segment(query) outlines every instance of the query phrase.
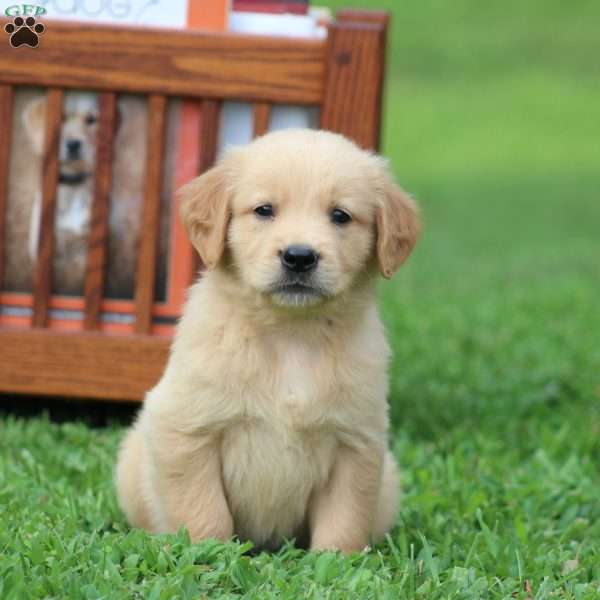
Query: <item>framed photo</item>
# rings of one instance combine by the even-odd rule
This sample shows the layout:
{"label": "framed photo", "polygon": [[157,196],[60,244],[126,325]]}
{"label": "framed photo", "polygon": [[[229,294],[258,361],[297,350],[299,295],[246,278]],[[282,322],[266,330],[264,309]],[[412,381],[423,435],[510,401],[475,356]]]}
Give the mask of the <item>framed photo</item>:
{"label": "framed photo", "polygon": [[[95,166],[98,99],[96,94],[69,89],[65,94],[63,118],[58,146],[59,171],[56,202],[52,295],[50,300],[49,329],[83,330],[83,293]],[[40,222],[43,148],[46,104],[45,89],[17,88],[13,104],[11,157],[9,173],[6,234],[4,238],[5,270],[0,299],[0,325],[30,328],[32,311],[32,284]],[[114,140],[109,222],[108,259],[105,290],[101,308],[101,331],[134,333],[134,297],[138,242],[141,235],[141,215],[148,118],[147,102],[145,98],[121,94],[117,100],[117,120]],[[178,99],[169,99],[167,110],[161,196],[160,227],[152,334],[171,335],[194,273],[194,255],[179,219],[175,190],[198,174],[202,133],[201,114],[197,104]],[[220,30],[226,29],[229,10],[229,0],[132,0],[115,3],[96,3],[97,10],[90,10],[90,2],[76,1],[69,4],[49,0],[38,3],[46,9],[45,19],[52,19]],[[43,52],[43,45],[34,51]]]}

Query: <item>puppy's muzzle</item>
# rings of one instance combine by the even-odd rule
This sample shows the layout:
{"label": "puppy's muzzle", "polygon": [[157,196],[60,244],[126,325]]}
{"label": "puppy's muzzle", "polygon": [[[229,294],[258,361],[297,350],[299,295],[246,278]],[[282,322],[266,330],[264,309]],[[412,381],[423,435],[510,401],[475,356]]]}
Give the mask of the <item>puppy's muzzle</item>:
{"label": "puppy's muzzle", "polygon": [[292,245],[281,251],[280,256],[282,265],[286,271],[294,273],[307,273],[314,270],[317,266],[319,258],[318,254],[314,249],[309,246],[303,245]]}

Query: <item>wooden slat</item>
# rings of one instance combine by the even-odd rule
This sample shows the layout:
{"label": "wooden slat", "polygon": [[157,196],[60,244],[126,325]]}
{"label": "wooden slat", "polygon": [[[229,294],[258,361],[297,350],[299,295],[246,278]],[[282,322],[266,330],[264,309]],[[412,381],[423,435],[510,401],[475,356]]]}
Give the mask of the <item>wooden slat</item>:
{"label": "wooden slat", "polygon": [[32,326],[37,327],[45,327],[47,323],[50,294],[51,294],[54,241],[54,230],[57,184],[59,163],[58,158],[59,153],[58,148],[60,136],[63,105],[63,91],[53,88],[48,90],[47,97],[45,120],[45,132],[43,156],[42,189],[42,197],[41,214],[36,263],[34,268],[33,287],[33,303]]}
{"label": "wooden slat", "polygon": [[[350,8],[337,10],[335,17],[337,22],[342,23],[371,24],[377,25],[383,28],[383,33],[381,43],[383,46],[383,51],[381,57],[381,71],[383,75],[381,95],[383,97],[383,88],[386,70],[386,60],[388,52],[388,34],[390,26],[391,15],[388,11],[357,9]],[[382,98],[379,99],[379,110],[376,115],[376,121],[375,126],[377,130],[377,134],[374,148],[379,150],[381,143],[382,115]]]}
{"label": "wooden slat", "polygon": [[144,191],[137,269],[136,273],[135,306],[136,322],[135,327],[136,333],[149,333],[152,325],[152,308],[154,297],[160,214],[160,195],[162,188],[162,175],[165,127],[166,103],[166,96],[156,95],[150,95],[148,102],[148,136]]}
{"label": "wooden slat", "polygon": [[[220,102],[208,99],[201,102],[202,117],[201,119],[199,159],[197,172],[199,176],[214,165],[216,159],[219,131],[219,118],[221,106]],[[195,280],[199,269],[203,266],[200,258],[197,252],[193,248],[192,270],[190,283]]]}
{"label": "wooden slat", "polygon": [[99,97],[99,120],[96,143],[96,167],[94,177],[94,193],[91,210],[90,229],[84,291],[84,328],[89,330],[98,328],[99,324],[100,310],[104,287],[108,247],[108,226],[110,194],[112,185],[113,140],[116,122],[116,95],[112,93],[101,93]]}
{"label": "wooden slat", "polygon": [[202,109],[201,136],[200,152],[198,170],[198,175],[212,167],[216,159],[219,128],[219,124],[220,102],[212,100],[204,100],[201,104]]}
{"label": "wooden slat", "polygon": [[329,28],[327,58],[327,76],[324,100],[321,110],[321,127],[341,133],[352,139],[365,148],[378,150],[379,146],[384,57],[385,51],[385,26],[378,24],[358,24],[350,22],[332,24]]}
{"label": "wooden slat", "polygon": [[[156,93],[202,98],[248,99],[301,104],[319,104],[323,98],[325,40],[308,40],[229,33],[213,33],[145,28],[107,26],[53,21],[46,29],[39,52],[19,52],[18,60],[10,44],[0,44],[0,82],[141,93]],[[8,21],[0,19],[0,30]]]}
{"label": "wooden slat", "polygon": [[7,85],[0,85],[0,130],[3,140],[0,144],[0,290],[3,286],[4,272],[4,259],[6,250],[5,245],[6,236],[5,234],[8,193],[8,186],[10,159],[12,128],[12,117],[13,91],[11,87]]}
{"label": "wooden slat", "polygon": [[151,388],[159,379],[166,363],[170,341],[156,336],[112,335],[96,332],[59,333],[46,329],[28,330],[0,329],[0,391],[32,394],[94,398],[114,400],[142,400],[145,391]]}
{"label": "wooden slat", "polygon": [[388,27],[390,19],[390,13],[385,11],[347,8],[336,11],[335,18],[337,22],[342,23],[372,24],[381,25]]}
{"label": "wooden slat", "polygon": [[268,133],[271,111],[271,105],[268,103],[255,103],[253,109],[253,136],[258,137]]}

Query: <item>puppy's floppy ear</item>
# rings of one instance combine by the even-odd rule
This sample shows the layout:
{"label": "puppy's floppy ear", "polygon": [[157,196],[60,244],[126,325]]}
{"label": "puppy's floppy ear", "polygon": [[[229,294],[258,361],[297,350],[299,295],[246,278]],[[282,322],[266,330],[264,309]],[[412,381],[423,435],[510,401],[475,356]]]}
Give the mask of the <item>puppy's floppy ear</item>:
{"label": "puppy's floppy ear", "polygon": [[389,279],[408,258],[417,240],[421,229],[418,207],[411,197],[392,181],[388,174],[384,172],[380,197],[380,202],[376,212],[377,238],[376,250],[380,271],[384,277]]}
{"label": "puppy's floppy ear", "polygon": [[228,181],[228,170],[222,162],[180,189],[178,193],[180,200],[180,214],[190,240],[198,252],[206,268],[211,270],[217,265],[223,254],[225,247],[225,242],[230,216]]}
{"label": "puppy's floppy ear", "polygon": [[40,155],[43,153],[43,148],[45,133],[46,107],[46,96],[30,100],[25,106],[22,113],[22,120],[23,126],[35,152]]}

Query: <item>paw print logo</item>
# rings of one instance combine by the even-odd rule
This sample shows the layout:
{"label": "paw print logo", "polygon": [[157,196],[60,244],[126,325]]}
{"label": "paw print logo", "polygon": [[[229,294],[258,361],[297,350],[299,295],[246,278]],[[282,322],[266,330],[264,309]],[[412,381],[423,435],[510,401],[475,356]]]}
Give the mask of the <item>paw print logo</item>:
{"label": "paw print logo", "polygon": [[43,34],[45,30],[45,26],[40,23],[36,23],[36,19],[30,16],[25,19],[19,15],[13,19],[13,22],[5,25],[4,29],[6,33],[10,35],[10,45],[15,48],[25,45],[35,49],[39,44],[39,35]]}

